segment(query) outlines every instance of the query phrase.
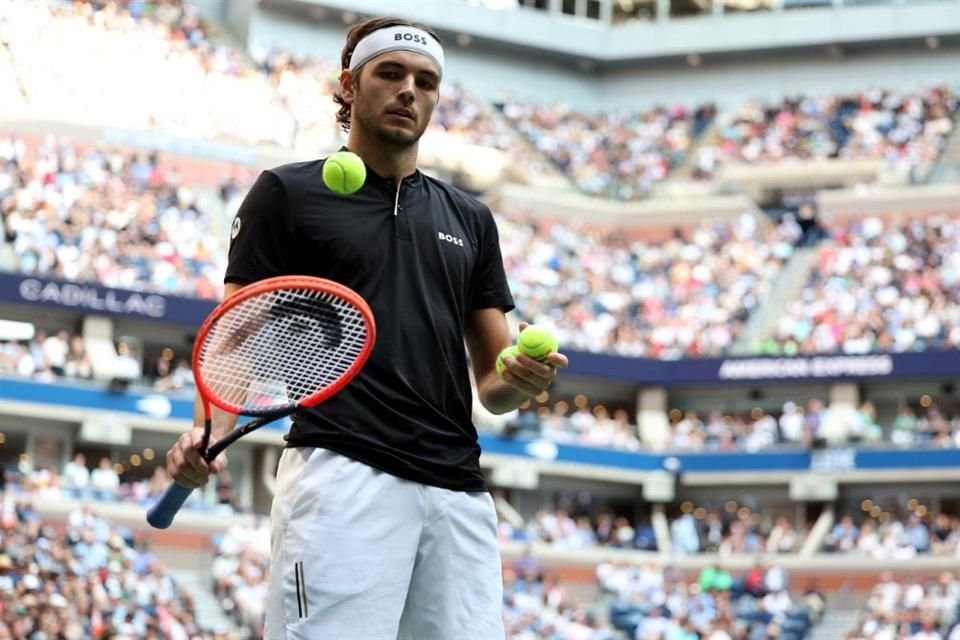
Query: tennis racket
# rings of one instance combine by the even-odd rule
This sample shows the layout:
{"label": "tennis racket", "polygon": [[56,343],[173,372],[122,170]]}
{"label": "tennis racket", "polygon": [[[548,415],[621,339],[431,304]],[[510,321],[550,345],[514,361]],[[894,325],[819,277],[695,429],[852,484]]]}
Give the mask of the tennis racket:
{"label": "tennis racket", "polygon": [[[239,438],[273,421],[291,414],[298,409],[317,405],[341,390],[360,370],[372,351],[376,335],[373,315],[368,305],[358,294],[347,287],[325,279],[302,276],[282,276],[261,281],[243,288],[217,306],[209,315],[198,332],[192,353],[192,368],[204,411],[204,433],[199,452],[208,463]],[[155,528],[166,529],[193,490],[174,482],[148,513],[147,522]],[[232,414],[254,417],[210,446],[211,426],[211,404]]]}

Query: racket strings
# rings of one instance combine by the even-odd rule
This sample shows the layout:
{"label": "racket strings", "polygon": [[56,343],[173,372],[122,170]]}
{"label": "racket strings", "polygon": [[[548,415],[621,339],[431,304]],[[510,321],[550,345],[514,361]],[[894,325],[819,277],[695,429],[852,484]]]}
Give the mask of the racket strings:
{"label": "racket strings", "polygon": [[221,316],[206,335],[200,353],[200,374],[213,395],[246,411],[264,412],[283,408],[300,401],[337,381],[357,360],[367,339],[367,324],[361,312],[350,302],[328,293],[311,289],[284,289],[270,291],[247,299],[231,308]]}

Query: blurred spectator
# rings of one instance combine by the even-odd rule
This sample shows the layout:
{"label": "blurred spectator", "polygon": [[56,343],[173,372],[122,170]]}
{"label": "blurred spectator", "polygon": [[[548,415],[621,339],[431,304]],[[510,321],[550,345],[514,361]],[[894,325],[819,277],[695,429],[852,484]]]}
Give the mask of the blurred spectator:
{"label": "blurred spectator", "polygon": [[93,371],[92,364],[86,351],[82,336],[75,335],[69,338],[70,347],[65,359],[64,372],[64,376],[72,378],[89,379],[93,377]]}
{"label": "blurred spectator", "polygon": [[91,483],[91,475],[86,463],[86,457],[81,453],[76,453],[72,461],[66,463],[62,476],[63,480],[62,489],[67,496],[79,499],[87,497],[89,488]]}
{"label": "blurred spectator", "polygon": [[134,349],[124,341],[117,344],[117,355],[114,364],[114,377],[118,379],[130,382],[139,380],[141,376],[141,368]]}
{"label": "blurred spectator", "polygon": [[90,479],[90,487],[99,500],[111,501],[116,499],[120,484],[118,472],[114,469],[113,464],[109,458],[103,456],[100,460],[97,468],[92,471]]}

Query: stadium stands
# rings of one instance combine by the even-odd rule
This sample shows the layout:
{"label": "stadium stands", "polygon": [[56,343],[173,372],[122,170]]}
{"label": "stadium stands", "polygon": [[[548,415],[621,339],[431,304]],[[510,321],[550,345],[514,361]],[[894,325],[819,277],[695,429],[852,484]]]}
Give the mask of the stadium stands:
{"label": "stadium stands", "polygon": [[913,640],[957,640],[960,636],[960,580],[953,572],[945,571],[935,579],[897,579],[887,570],[881,574],[880,579],[873,589],[855,628],[844,636],[844,640],[866,640],[872,638],[909,638]]}
{"label": "stadium stands", "polygon": [[710,177],[725,163],[738,162],[762,164],[832,158],[849,159],[884,159],[896,175],[911,182],[922,180],[943,148],[958,107],[957,97],[949,86],[927,88],[910,93],[872,89],[855,95],[811,96],[784,99],[778,103],[766,104],[747,102],[734,112],[721,115],[717,123],[715,139],[704,141],[697,151],[695,176]]}
{"label": "stadium stands", "polygon": [[660,638],[744,638],[750,640],[762,640],[768,638],[802,640],[818,620],[825,603],[822,595],[814,590],[791,593],[785,572],[778,565],[756,566],[740,576],[718,566],[708,566],[702,570],[696,580],[689,580],[677,572],[653,563],[643,566],[634,566],[628,563],[607,562],[597,566],[597,579],[602,589],[611,596],[610,615],[612,624],[638,640],[656,640]]}
{"label": "stadium stands", "polygon": [[227,640],[227,634],[205,630],[196,618],[193,602],[166,574],[165,568],[145,542],[133,538],[130,531],[114,526],[88,507],[69,513],[65,527],[42,519],[32,507],[29,499],[16,500],[8,493],[3,494],[0,513],[0,636],[13,639],[46,640],[75,640],[112,638],[116,640]]}
{"label": "stadium stands", "polygon": [[713,118],[714,108],[706,104],[692,111],[679,105],[668,108],[657,108],[642,112],[624,111],[585,113],[572,110],[562,105],[540,106],[509,102],[501,106],[503,113],[538,149],[568,175],[575,185],[588,194],[623,200],[635,199],[647,195],[655,184],[666,179],[671,170],[681,162],[697,137]]}
{"label": "stadium stands", "polygon": [[[662,405],[639,398],[646,385],[614,380],[608,398],[577,402],[563,381],[494,434],[480,422],[481,438],[504,446],[485,460],[501,517],[497,528],[504,553],[504,618],[510,640],[799,640],[805,638],[859,640],[960,640],[960,582],[952,571],[960,554],[960,516],[944,463],[924,461],[904,472],[905,461],[960,448],[960,412],[952,382],[931,376],[881,396],[867,379],[731,382],[729,403],[706,390],[665,387]],[[338,61],[252,45],[247,52],[227,43],[188,5],[175,0],[52,2],[0,0],[0,118],[15,120],[0,138],[0,271],[209,300],[220,297],[226,248],[221,216],[200,195],[218,194],[227,216],[241,199],[255,169],[218,160],[198,167],[167,151],[151,152],[136,131],[187,149],[223,148],[312,158],[343,143],[333,118]],[[958,213],[942,208],[932,215],[912,203],[913,189],[904,189],[902,212],[820,218],[822,238],[803,234],[808,220],[751,213],[689,224],[664,218],[654,231],[593,216],[622,201],[562,219],[513,207],[509,186],[490,195],[519,318],[555,326],[564,349],[664,360],[761,355],[779,356],[939,351],[960,348]],[[30,307],[10,294],[0,304],[37,324],[33,339],[0,338],[0,382],[52,396],[109,388],[117,406],[9,398],[0,438],[0,638],[227,640],[197,623],[195,607],[135,533],[95,515],[100,507],[135,521],[169,484],[158,442],[189,414],[155,416],[143,401],[183,403],[193,393],[186,330],[162,325],[147,345],[148,319],[120,316],[103,336],[83,338],[90,310]],[[429,135],[500,150],[515,168],[505,179],[563,174],[574,189],[601,199],[685,198],[739,187],[721,181],[727,169],[805,168],[819,160],[883,160],[897,183],[925,182],[956,126],[957,86],[919,86],[906,90],[871,88],[801,92],[788,98],[715,107],[694,101],[657,107],[583,109],[506,99],[480,101],[468,85],[445,84]],[[260,637],[268,568],[265,512],[279,436],[243,446],[204,497],[195,492],[182,519],[226,527],[246,518],[257,523],[216,534],[212,573],[198,574],[246,640]],[[678,458],[792,459],[789,471],[703,471],[676,473],[674,498],[648,497],[655,474],[641,464],[665,464]],[[755,345],[747,326],[801,252],[818,257],[806,286]],[[656,11],[700,13],[708,3],[616,2],[613,20],[650,19]],[[854,626],[818,628],[826,606],[858,607],[869,598]],[[78,423],[101,409],[124,423],[132,442]],[[43,520],[28,504],[89,504],[57,522]],[[922,484],[930,507],[879,499]],[[112,384],[98,370],[104,347],[129,386]],[[128,147],[63,136],[67,124],[93,139],[122,133]],[[824,492],[793,499],[797,479],[823,483]],[[563,495],[570,490],[597,493],[589,508],[570,504]],[[662,419],[667,438],[661,443],[639,427]],[[821,473],[818,465],[835,453],[850,465]],[[886,461],[858,468],[862,451],[889,455]],[[21,121],[49,121],[51,136],[38,135]],[[805,580],[823,568],[832,593]],[[149,459],[127,464],[155,436]],[[815,2],[783,0],[785,9]],[[600,7],[594,0],[561,5]]]}
{"label": "stadium stands", "polygon": [[835,553],[853,554],[876,559],[911,558],[919,554],[930,554],[948,557],[955,555],[960,547],[960,517],[944,513],[930,514],[925,506],[914,511],[902,520],[888,514],[863,518],[858,527],[853,516],[843,516],[825,540],[825,549]]}
{"label": "stadium stands", "polygon": [[6,241],[0,245],[0,269],[76,281],[94,281],[115,288],[163,292],[202,298],[218,298],[222,289],[222,275],[226,262],[225,241],[211,230],[211,218],[199,209],[193,190],[181,185],[178,173],[160,160],[158,154],[134,153],[99,146],[86,148],[50,137],[34,149],[16,137],[6,136],[0,149],[0,204]]}
{"label": "stadium stands", "polygon": [[[773,337],[773,351],[787,354],[837,352],[854,354],[960,348],[960,310],[955,291],[960,278],[960,219],[954,215],[935,215],[927,217],[881,218],[873,215],[828,226],[829,240],[821,245],[817,264],[799,299],[790,304]],[[761,352],[772,351],[765,345],[759,345]]]}
{"label": "stadium stands", "polygon": [[527,220],[518,215],[498,215],[504,261],[518,310],[527,319],[556,326],[559,343],[576,350],[615,353],[626,356],[671,359],[722,354],[736,340],[746,319],[770,287],[800,237],[800,228],[790,219],[769,227],[748,213],[733,221],[705,221],[694,228],[677,230],[669,242],[657,243],[630,239],[622,230],[609,227]]}
{"label": "stadium stands", "polygon": [[[960,417],[952,411],[938,407],[931,399],[924,399],[916,409],[910,405],[903,406],[897,416],[879,422],[871,402],[864,402],[855,408],[829,408],[821,397],[784,402],[779,411],[772,412],[756,407],[747,412],[710,411],[702,417],[697,411],[673,409],[669,414],[669,438],[664,447],[671,451],[759,451],[782,447],[808,447],[816,441],[827,441],[833,445],[882,446],[891,445],[949,448],[960,447]],[[509,423],[512,432],[525,437],[538,437],[561,443],[637,451],[648,446],[637,439],[638,430],[623,409],[614,410],[612,418],[604,405],[572,409],[566,401],[558,400],[551,407],[546,405],[522,412]]]}

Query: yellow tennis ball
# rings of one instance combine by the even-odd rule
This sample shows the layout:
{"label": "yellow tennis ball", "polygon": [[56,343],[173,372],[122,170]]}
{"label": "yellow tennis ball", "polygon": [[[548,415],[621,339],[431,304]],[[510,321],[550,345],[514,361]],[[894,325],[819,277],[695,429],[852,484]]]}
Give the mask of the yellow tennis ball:
{"label": "yellow tennis ball", "polygon": [[558,343],[556,339],[548,329],[535,325],[530,325],[523,330],[519,335],[517,344],[521,353],[531,358],[539,360],[545,359],[548,354],[558,350]]}
{"label": "yellow tennis ball", "polygon": [[505,368],[505,364],[502,359],[507,355],[513,356],[515,359],[519,352],[519,347],[516,345],[512,345],[503,349],[498,355],[495,366],[497,374],[502,378]]}
{"label": "yellow tennis ball", "polygon": [[340,194],[352,194],[359,190],[364,184],[366,177],[366,170],[363,161],[357,154],[347,151],[341,151],[331,155],[324,161],[322,175],[325,185],[333,191]]}

